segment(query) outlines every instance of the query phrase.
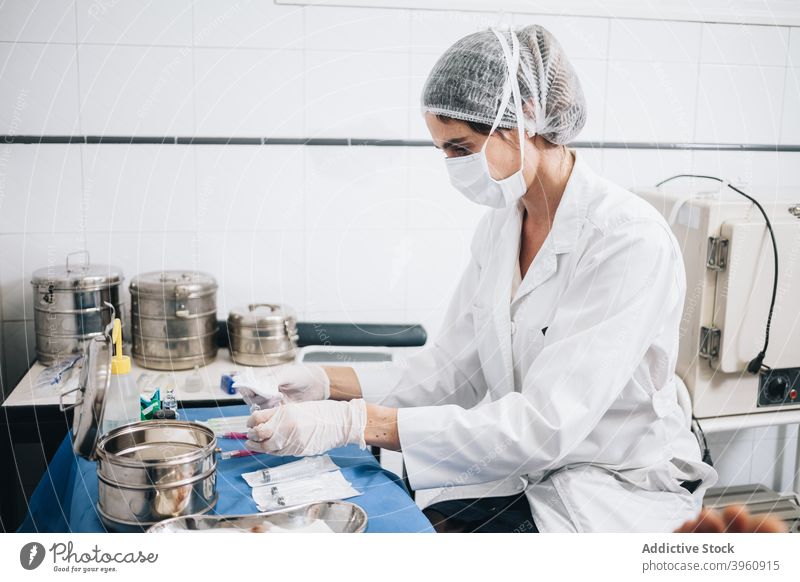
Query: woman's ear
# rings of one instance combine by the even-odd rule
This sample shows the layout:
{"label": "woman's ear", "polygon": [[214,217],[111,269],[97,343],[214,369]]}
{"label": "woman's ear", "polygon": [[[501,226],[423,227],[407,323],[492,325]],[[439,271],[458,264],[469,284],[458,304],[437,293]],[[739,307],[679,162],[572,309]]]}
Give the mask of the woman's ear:
{"label": "woman's ear", "polygon": [[[523,104],[523,115],[528,119],[533,119],[535,110],[534,104],[532,98],[527,100]],[[531,129],[526,129],[526,134],[529,138],[533,138],[537,135],[535,130]]]}

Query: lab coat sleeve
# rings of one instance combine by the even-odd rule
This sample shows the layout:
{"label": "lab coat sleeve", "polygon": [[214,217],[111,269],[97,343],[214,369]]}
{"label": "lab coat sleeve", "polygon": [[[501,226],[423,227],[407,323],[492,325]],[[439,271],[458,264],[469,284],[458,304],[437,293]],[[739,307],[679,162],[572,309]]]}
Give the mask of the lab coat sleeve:
{"label": "lab coat sleeve", "polygon": [[454,405],[403,409],[398,411],[398,427],[402,451],[413,489],[482,483],[517,475],[539,475],[563,465],[562,460],[587,438],[630,380],[654,338],[664,329],[664,316],[677,301],[683,301],[684,277],[679,252],[666,226],[656,220],[638,219],[622,224],[590,243],[579,258],[574,275],[560,298],[559,306],[546,333],[544,346],[526,374],[521,391],[468,411]]}
{"label": "lab coat sleeve", "polygon": [[472,312],[471,308],[478,285],[481,268],[479,258],[482,239],[486,234],[487,218],[477,228],[473,241],[471,260],[461,278],[447,310],[438,340],[431,346],[409,358],[381,366],[355,367],[363,396],[368,402],[395,407],[406,407],[449,404],[455,404],[468,409],[481,401],[487,390],[477,350]]}

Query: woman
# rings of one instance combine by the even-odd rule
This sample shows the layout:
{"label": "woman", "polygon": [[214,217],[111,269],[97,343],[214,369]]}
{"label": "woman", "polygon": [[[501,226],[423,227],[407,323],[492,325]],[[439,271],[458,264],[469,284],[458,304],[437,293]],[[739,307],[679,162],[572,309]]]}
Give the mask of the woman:
{"label": "woman", "polygon": [[585,123],[585,103],[577,77],[557,41],[539,25],[512,31],[491,30],[466,36],[446,51],[432,70],[422,95],[424,116],[436,147],[444,151],[452,184],[471,200],[492,207],[475,232],[471,259],[448,310],[441,336],[434,347],[403,362],[379,370],[288,365],[274,375],[287,404],[252,415],[249,448],[284,455],[314,455],[348,443],[402,450],[413,489],[455,486],[453,498],[425,509],[439,531],[671,531],[699,513],[703,491],[717,479],[714,470],[700,461],[699,447],[679,406],[674,372],[685,285],[680,249],[661,215],[634,195],[592,173],[582,158],[565,146]]}

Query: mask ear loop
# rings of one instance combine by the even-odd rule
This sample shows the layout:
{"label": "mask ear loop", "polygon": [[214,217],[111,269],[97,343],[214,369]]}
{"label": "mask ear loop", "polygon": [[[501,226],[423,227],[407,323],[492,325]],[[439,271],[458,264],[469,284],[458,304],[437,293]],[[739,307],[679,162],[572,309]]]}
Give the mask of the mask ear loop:
{"label": "mask ear loop", "polygon": [[524,167],[524,142],[525,136],[524,121],[518,77],[520,54],[519,40],[514,31],[510,30],[513,47],[509,48],[506,38],[497,30],[492,28],[500,43],[508,67],[508,77],[504,89],[503,100],[490,133],[494,132],[501,120],[512,94],[513,94],[517,124],[520,154],[520,172]]}

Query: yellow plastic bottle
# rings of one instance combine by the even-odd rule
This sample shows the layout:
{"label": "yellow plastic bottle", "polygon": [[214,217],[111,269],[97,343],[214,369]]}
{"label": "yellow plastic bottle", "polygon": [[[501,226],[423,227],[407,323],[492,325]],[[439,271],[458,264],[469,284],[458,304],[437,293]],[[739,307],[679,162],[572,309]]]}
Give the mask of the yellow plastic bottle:
{"label": "yellow plastic bottle", "polygon": [[131,376],[131,362],[128,356],[123,355],[122,348],[122,328],[120,318],[115,318],[112,330],[112,338],[114,353],[111,362],[111,379],[108,393],[105,397],[106,401],[101,428],[101,433],[105,433],[119,426],[139,421],[140,417],[140,409],[139,396]]}

